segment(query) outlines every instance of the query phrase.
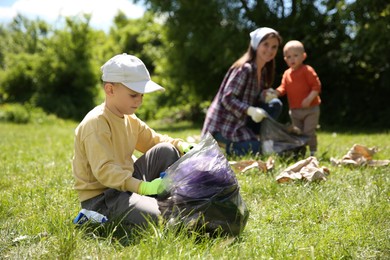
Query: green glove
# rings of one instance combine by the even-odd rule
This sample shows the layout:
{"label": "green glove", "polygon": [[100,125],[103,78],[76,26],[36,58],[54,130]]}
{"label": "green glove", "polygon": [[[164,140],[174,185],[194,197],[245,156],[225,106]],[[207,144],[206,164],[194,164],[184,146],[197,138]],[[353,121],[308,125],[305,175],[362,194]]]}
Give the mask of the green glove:
{"label": "green glove", "polygon": [[157,178],[150,182],[146,182],[144,181],[140,184],[138,189],[138,193],[142,195],[154,195],[159,194],[164,191],[164,186],[163,188],[162,181],[164,181],[160,178]]}
{"label": "green glove", "polygon": [[190,143],[184,142],[180,142],[179,147],[180,152],[184,154],[185,154],[191,150],[194,146],[195,145]]}

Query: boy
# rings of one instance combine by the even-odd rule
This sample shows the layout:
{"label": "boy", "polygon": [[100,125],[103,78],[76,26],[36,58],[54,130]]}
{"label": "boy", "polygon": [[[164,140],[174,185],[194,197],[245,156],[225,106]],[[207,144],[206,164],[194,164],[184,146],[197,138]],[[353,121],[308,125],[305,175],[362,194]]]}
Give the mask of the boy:
{"label": "boy", "polygon": [[[142,61],[134,56],[126,54],[115,55],[101,67],[103,84],[105,95],[105,102],[89,112],[75,130],[75,136],[73,166],[73,173],[75,180],[75,186],[83,209],[95,211],[108,217],[108,219],[123,218],[124,222],[139,225],[146,224],[149,219],[156,220],[160,213],[156,198],[142,195],[155,195],[159,193],[161,181],[160,173],[164,171],[184,153],[189,150],[189,144],[179,139],[174,139],[157,133],[149,127],[134,114],[142,102],[144,93],[148,93],[165,89],[151,80],[149,73]],[[135,150],[142,152],[142,156],[134,162],[132,156]]]}
{"label": "boy", "polygon": [[[289,106],[289,112],[293,125],[299,128],[303,133],[309,137],[308,145],[310,150],[310,155],[314,156],[317,149],[317,142],[316,129],[319,121],[320,111],[319,106],[321,102],[319,95],[321,91],[321,83],[314,69],[310,66],[303,63],[307,56],[302,43],[296,40],[293,40],[286,43],[283,49],[284,59],[289,68],[283,74],[281,85],[274,91],[274,95],[279,96],[287,95]],[[267,99],[272,98],[272,95],[267,94]]]}

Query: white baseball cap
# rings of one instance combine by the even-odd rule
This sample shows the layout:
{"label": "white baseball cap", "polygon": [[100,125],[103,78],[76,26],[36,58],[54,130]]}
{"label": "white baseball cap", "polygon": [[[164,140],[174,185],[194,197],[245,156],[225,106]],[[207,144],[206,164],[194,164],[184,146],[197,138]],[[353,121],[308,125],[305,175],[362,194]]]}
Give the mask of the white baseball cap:
{"label": "white baseball cap", "polygon": [[273,33],[278,34],[278,32],[271,28],[267,27],[261,27],[251,32],[250,35],[251,40],[250,43],[253,50],[256,50],[259,44],[264,36],[270,33]]}
{"label": "white baseball cap", "polygon": [[109,60],[101,67],[102,75],[102,80],[106,82],[121,83],[130,89],[136,92],[141,93],[148,93],[160,90],[164,91],[165,89],[151,80],[150,75],[146,67],[142,61],[138,58],[134,56],[123,53],[113,57]]}

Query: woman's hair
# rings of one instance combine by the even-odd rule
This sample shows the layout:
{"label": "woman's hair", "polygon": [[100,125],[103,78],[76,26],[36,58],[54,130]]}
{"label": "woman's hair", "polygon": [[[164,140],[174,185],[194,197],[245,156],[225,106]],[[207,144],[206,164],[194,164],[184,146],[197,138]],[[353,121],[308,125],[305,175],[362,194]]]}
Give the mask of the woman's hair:
{"label": "woman's hair", "polygon": [[[275,59],[272,59],[272,60],[266,63],[263,69],[265,72],[265,88],[268,88],[272,86],[274,80],[275,74]],[[246,52],[237,60],[236,60],[230,68],[239,68],[243,66],[246,62],[250,61],[254,61],[256,57],[256,50],[253,50],[250,43],[249,46]],[[265,40],[269,38],[277,38],[280,46],[282,42],[282,39],[280,35],[276,33],[269,33],[263,37],[259,44]]]}

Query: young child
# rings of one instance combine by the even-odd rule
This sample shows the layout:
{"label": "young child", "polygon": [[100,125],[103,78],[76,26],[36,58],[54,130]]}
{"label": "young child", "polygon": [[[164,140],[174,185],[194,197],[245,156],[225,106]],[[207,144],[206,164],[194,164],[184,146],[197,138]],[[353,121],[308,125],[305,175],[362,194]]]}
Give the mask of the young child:
{"label": "young child", "polygon": [[310,66],[303,63],[307,56],[303,44],[295,39],[286,43],[283,49],[284,59],[289,68],[283,74],[281,85],[276,90],[276,94],[279,96],[287,95],[289,106],[289,112],[293,125],[299,128],[303,133],[309,137],[308,145],[310,150],[310,155],[314,156],[317,149],[317,142],[316,129],[319,121],[321,100],[319,94],[321,91],[321,83],[314,69]]}
{"label": "young child", "polygon": [[[185,152],[189,150],[191,144],[159,134],[150,128],[134,114],[142,102],[144,94],[165,89],[153,82],[143,62],[135,56],[124,54],[114,56],[101,67],[103,84],[105,95],[105,102],[91,110],[85,117],[75,130],[73,173],[75,181],[75,186],[82,208],[100,213],[112,220],[117,218],[122,219],[124,223],[140,225],[146,224],[151,220],[157,220],[160,213],[157,201],[154,197],[145,195],[155,195],[160,192],[161,182],[160,173],[163,172]],[[144,154],[134,162],[132,156],[136,149]]]}

